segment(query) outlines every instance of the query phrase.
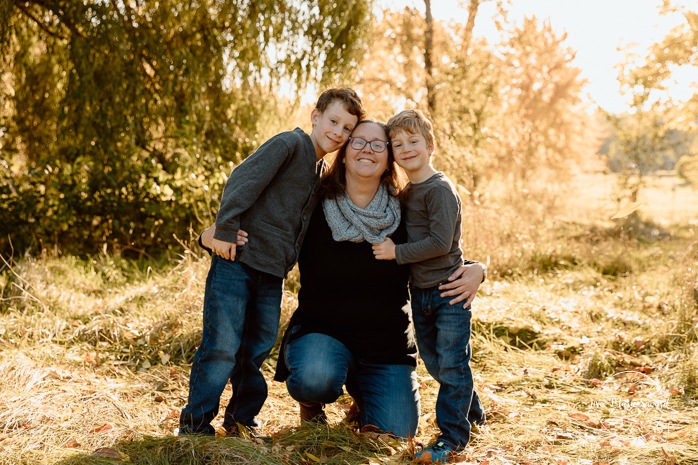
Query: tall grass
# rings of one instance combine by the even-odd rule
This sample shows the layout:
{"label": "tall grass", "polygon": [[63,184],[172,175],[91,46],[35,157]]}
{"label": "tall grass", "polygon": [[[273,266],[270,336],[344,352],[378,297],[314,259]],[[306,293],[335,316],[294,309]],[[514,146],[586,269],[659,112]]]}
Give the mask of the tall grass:
{"label": "tall grass", "polygon": [[[465,200],[463,238],[467,257],[489,262],[490,278],[483,284],[474,305],[473,338],[475,383],[489,414],[488,426],[479,430],[459,461],[467,463],[511,464],[697,463],[698,455],[698,233],[691,223],[667,224],[645,215],[610,222],[611,211],[598,212],[595,202],[573,213],[562,199],[586,193],[526,192],[517,196],[494,189],[476,203]],[[264,367],[271,393],[260,416],[260,432],[272,439],[182,439],[172,436],[187,395],[189,366],[200,337],[203,291],[209,258],[184,244],[180,256],[162,260],[132,261],[103,254],[85,259],[49,253],[40,257],[5,257],[0,273],[0,464],[110,463],[163,464],[314,464],[408,463],[414,449],[431,441],[438,432],[433,414],[437,383],[418,366],[423,408],[418,437],[404,444],[379,433],[359,434],[344,419],[351,402],[347,395],[328,407],[330,427],[299,425],[297,406],[280,383],[271,382],[275,353]],[[295,270],[288,280],[283,305],[283,325],[295,307],[298,284]]]}

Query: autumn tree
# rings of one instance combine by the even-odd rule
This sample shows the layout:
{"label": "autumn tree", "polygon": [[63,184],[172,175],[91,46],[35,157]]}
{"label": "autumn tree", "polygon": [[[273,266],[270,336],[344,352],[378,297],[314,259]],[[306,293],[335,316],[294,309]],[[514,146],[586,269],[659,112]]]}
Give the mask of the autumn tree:
{"label": "autumn tree", "polygon": [[629,100],[630,110],[626,114],[608,116],[615,130],[610,156],[620,174],[619,202],[625,200],[636,202],[648,174],[659,168],[673,167],[677,160],[684,158],[679,166],[684,175],[692,173],[693,159],[692,142],[695,138],[698,127],[698,91],[685,102],[674,101],[669,94],[669,81],[673,73],[682,67],[698,67],[698,13],[683,7],[673,7],[670,1],[665,1],[661,9],[661,14],[680,14],[684,21],[673,29],[660,41],[651,45],[643,60],[628,52],[625,62],[620,64],[619,79],[622,90]]}
{"label": "autumn tree", "polygon": [[314,0],[305,2],[283,1],[202,0],[197,2],[147,1],[0,0],[0,151],[0,208],[4,216],[0,228],[0,248],[7,248],[9,236],[20,250],[39,242],[92,252],[105,243],[140,249],[172,244],[174,235],[186,236],[188,226],[212,219],[226,174],[259,142],[260,122],[268,114],[273,114],[282,82],[303,90],[306,84],[337,82],[347,69],[353,69],[371,10],[371,0],[348,2]]}
{"label": "autumn tree", "polygon": [[581,75],[581,70],[572,64],[576,53],[565,44],[565,34],[560,35],[556,33],[549,22],[540,23],[535,17],[524,18],[523,24],[515,28],[502,46],[502,99],[499,120],[502,124],[492,128],[499,142],[498,163],[501,172],[506,172],[516,180],[525,183],[531,175],[544,169],[555,171],[557,178],[583,157],[594,152],[591,117],[581,98],[585,82]]}

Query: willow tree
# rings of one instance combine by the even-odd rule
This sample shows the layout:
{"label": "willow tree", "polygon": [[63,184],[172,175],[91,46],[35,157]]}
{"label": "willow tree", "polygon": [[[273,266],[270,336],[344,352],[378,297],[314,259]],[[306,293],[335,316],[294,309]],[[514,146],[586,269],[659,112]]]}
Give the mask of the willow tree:
{"label": "willow tree", "polygon": [[292,1],[200,0],[196,2],[128,0],[0,0],[0,149],[3,153],[0,169],[1,248],[7,249],[9,236],[20,249],[38,241],[91,252],[106,243],[139,248],[171,244],[173,235],[184,236],[192,223],[206,221],[216,207],[224,175],[257,144],[260,116],[272,110],[283,82],[302,90],[306,84],[334,82],[343,71],[354,66],[371,8],[371,1]]}

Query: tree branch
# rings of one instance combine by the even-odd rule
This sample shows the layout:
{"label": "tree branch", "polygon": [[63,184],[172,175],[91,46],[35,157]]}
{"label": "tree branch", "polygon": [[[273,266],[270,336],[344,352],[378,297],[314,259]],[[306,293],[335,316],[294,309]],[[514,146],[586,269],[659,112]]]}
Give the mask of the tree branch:
{"label": "tree branch", "polygon": [[63,40],[67,40],[68,38],[61,35],[57,32],[52,30],[45,24],[37,18],[25,7],[19,3],[15,1],[14,6],[24,13],[24,14],[32,20],[43,30],[48,34],[53,37]]}

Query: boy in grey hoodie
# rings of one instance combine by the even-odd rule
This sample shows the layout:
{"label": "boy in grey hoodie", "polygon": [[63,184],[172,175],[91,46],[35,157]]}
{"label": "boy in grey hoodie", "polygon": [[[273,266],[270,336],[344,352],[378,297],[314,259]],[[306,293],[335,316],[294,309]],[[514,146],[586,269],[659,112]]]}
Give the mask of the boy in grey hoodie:
{"label": "boy in grey hoodie", "polygon": [[[233,395],[226,409],[223,426],[227,434],[239,434],[240,425],[250,429],[257,426],[256,418],[267,396],[266,382],[260,370],[261,365],[271,350],[277,338],[284,278],[295,264],[309,219],[317,201],[316,194],[321,175],[327,165],[322,158],[345,144],[354,127],[365,115],[361,100],[352,89],[342,88],[323,91],[311,115],[313,129],[309,135],[299,128],[273,136],[233,170],[226,184],[217,216],[211,247],[213,256],[206,284],[204,300],[202,341],[195,355],[190,377],[188,402],[181,412],[179,434],[215,435],[211,422],[218,413],[221,395],[229,379],[233,388]],[[245,230],[251,239],[244,247],[236,248],[238,230]]]}

